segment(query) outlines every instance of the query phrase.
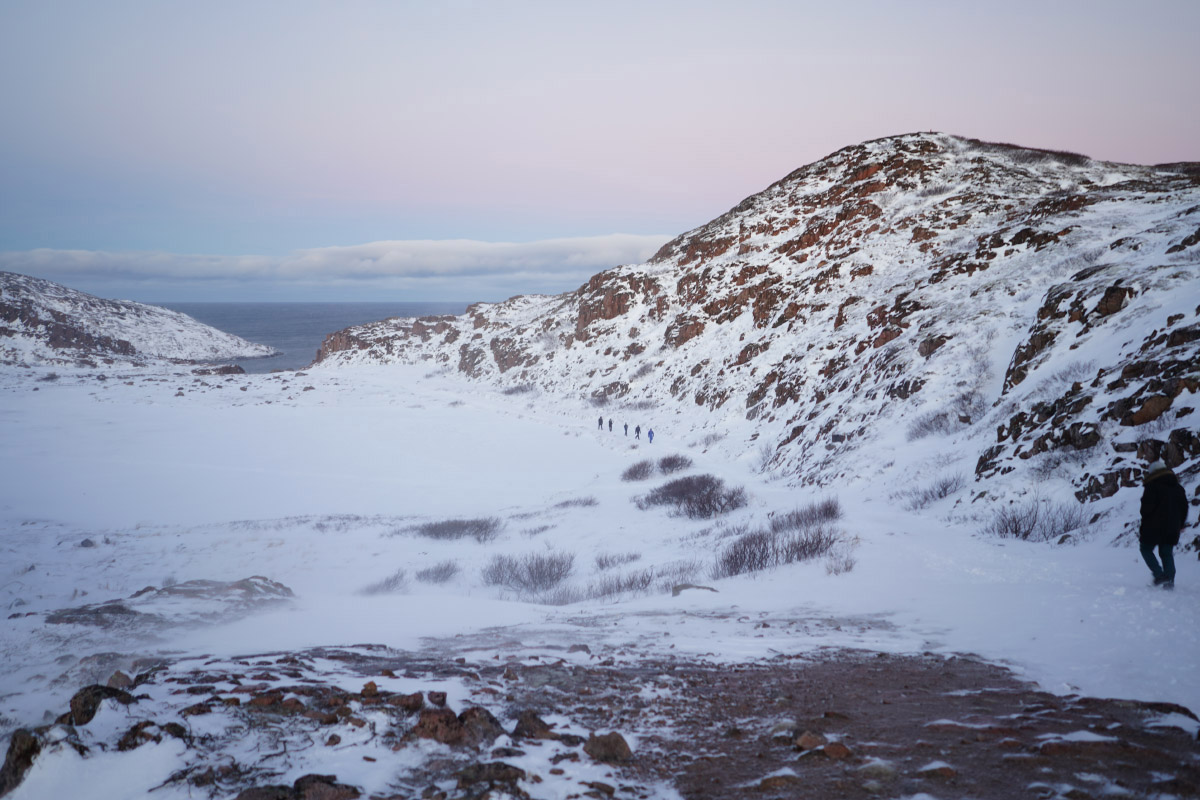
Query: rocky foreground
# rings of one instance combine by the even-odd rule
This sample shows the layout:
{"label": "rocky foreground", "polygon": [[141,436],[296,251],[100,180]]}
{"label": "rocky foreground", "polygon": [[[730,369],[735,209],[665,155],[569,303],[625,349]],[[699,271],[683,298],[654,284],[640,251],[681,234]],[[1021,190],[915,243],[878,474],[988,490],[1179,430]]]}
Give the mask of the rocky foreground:
{"label": "rocky foreground", "polygon": [[179,764],[157,788],[165,796],[236,797],[240,800],[348,800],[352,798],[647,797],[725,798],[733,796],[835,798],[914,795],[996,797],[1200,796],[1200,754],[1192,711],[1174,705],[1046,694],[1006,671],[972,657],[906,656],[842,650],[735,665],[680,659],[617,663],[578,644],[565,649],[561,658],[478,662],[364,646],[261,654],[231,661],[196,659],[142,664],[134,677],[118,672],[106,684],[82,688],[54,724],[14,733],[0,779],[0,796],[15,790],[40,763],[68,750],[89,759],[121,759],[143,747],[172,747]]}

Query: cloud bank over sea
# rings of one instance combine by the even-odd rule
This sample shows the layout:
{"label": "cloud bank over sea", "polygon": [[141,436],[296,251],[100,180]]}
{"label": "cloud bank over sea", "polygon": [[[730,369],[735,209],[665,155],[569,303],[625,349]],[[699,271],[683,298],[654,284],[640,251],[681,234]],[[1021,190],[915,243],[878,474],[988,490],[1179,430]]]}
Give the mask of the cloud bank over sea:
{"label": "cloud bank over sea", "polygon": [[42,249],[0,252],[0,269],[53,280],[102,296],[119,296],[143,300],[172,299],[184,291],[191,300],[322,300],[335,293],[338,299],[379,300],[381,292],[393,293],[401,300],[493,300],[524,293],[555,293],[574,288],[599,271],[622,264],[639,263],[648,259],[671,237],[667,235],[608,234],[598,236],[548,239],[529,242],[493,242],[464,239],[442,240],[400,240],[296,250],[283,256],[178,254],[166,252]]}

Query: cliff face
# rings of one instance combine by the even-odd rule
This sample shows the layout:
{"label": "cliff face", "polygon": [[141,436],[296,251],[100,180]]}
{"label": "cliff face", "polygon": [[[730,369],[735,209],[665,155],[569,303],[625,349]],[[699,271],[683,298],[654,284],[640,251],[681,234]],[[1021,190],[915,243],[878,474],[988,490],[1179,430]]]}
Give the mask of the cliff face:
{"label": "cliff face", "polygon": [[1190,475],[1200,459],[1194,407],[1200,374],[1200,169],[1186,164],[1151,167],[1097,162],[1078,155],[991,144],[939,134],[914,134],[851,146],[794,172],[712,222],[671,240],[650,262],[603,271],[573,293],[472,306],[462,317],[384,321],[330,335],[317,359],[328,364],[427,360],[502,386],[532,384],[544,391],[668,414],[703,408],[705,424],[740,436],[733,446],[760,448],[763,460],[805,482],[825,483],[877,469],[876,446],[924,447],[936,441],[966,460],[977,481],[989,482],[1011,473],[1061,474],[1081,499],[1098,501],[1136,482],[1143,457],[1160,456]]}
{"label": "cliff face", "polygon": [[211,328],[179,312],[134,302],[105,300],[46,280],[0,271],[0,364],[91,364],[116,361],[136,362],[159,358],[189,361],[205,361],[273,355],[272,349]]}

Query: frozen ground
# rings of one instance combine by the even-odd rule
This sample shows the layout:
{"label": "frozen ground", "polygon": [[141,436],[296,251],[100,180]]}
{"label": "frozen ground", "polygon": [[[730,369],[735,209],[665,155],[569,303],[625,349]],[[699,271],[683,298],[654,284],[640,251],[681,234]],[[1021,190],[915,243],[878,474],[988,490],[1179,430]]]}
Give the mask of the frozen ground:
{"label": "frozen ground", "polygon": [[[1154,590],[1135,549],[1110,545],[1114,531],[1096,530],[1090,540],[1061,547],[985,538],[951,498],[917,513],[891,497],[909,472],[937,457],[937,442],[875,455],[891,471],[817,493],[789,488],[784,477],[756,474],[747,455],[701,437],[701,420],[630,415],[631,434],[597,429],[597,410],[532,393],[507,396],[421,367],[391,366],[230,377],[141,369],[61,373],[57,381],[39,381],[36,369],[0,371],[0,420],[5,445],[0,480],[0,601],[10,618],[0,630],[0,713],[4,731],[51,722],[76,689],[150,656],[233,658],[241,654],[366,643],[472,659],[556,657],[574,643],[622,663],[689,655],[726,663],[851,646],[896,653],[972,653],[1007,666],[1051,692],[1172,702],[1200,710],[1200,685],[1193,678],[1200,645],[1199,574],[1194,555],[1180,553],[1176,592]],[[715,556],[741,525],[829,497],[840,500],[851,571],[832,575],[821,560],[717,582],[708,574]],[[635,461],[676,453],[749,493],[749,506],[714,524],[637,508],[631,499],[663,481],[625,482],[620,474]],[[497,554],[573,554],[574,571],[563,585],[583,595],[607,576],[654,568],[652,590],[555,605],[533,603],[483,583],[480,570]],[[234,582],[257,575],[282,583],[295,597],[258,610],[158,592],[127,601],[143,615],[114,626],[47,623],[48,612],[130,597],[140,590],[199,580]],[[476,516],[500,519],[499,535],[489,541],[433,539],[417,534],[419,523]],[[445,583],[422,581],[417,572],[450,561],[459,568]],[[600,569],[596,557],[637,553],[627,564]],[[632,439],[634,423],[656,428],[654,445]],[[136,756],[170,760],[170,742]],[[696,583],[719,590],[665,591],[671,583]]]}

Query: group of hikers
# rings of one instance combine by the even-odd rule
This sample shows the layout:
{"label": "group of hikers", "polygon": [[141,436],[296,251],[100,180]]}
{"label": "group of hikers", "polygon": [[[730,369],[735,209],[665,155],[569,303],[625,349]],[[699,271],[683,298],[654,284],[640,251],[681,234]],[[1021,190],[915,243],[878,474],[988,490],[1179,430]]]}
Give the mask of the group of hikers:
{"label": "group of hikers", "polygon": [[[636,425],[634,429],[634,438],[640,440],[641,430],[641,425]],[[647,430],[647,438],[649,443],[652,443],[654,438],[654,430],[651,428]],[[602,415],[598,420],[598,429],[603,430],[605,426],[605,419]],[[610,433],[613,428],[613,421],[610,417],[607,421],[607,428]],[[625,437],[629,435],[629,426],[627,422],[623,424]]]}

